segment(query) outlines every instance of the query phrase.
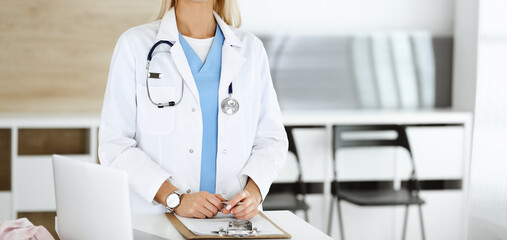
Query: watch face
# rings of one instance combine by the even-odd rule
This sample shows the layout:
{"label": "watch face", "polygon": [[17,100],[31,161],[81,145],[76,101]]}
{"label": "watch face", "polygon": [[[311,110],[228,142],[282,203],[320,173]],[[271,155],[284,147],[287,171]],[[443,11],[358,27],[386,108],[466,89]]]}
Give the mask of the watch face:
{"label": "watch face", "polygon": [[178,206],[180,202],[180,197],[176,194],[173,193],[169,195],[166,201],[166,203],[167,207],[174,208]]}

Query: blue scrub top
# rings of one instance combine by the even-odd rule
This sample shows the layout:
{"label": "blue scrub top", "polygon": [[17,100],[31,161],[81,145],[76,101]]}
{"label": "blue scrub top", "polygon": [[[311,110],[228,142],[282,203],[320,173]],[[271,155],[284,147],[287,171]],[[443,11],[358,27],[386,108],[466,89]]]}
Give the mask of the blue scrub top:
{"label": "blue scrub top", "polygon": [[224,40],[223,34],[218,24],[216,24],[216,32],[209,52],[204,63],[202,61],[185,39],[179,33],[179,40],[185,54],[192,73],[198,89],[199,96],[202,115],[203,127],[201,164],[200,179],[200,191],[205,191],[214,194],[216,185],[216,163],[217,149],[218,127],[218,91],[221,72],[222,52],[222,48]]}

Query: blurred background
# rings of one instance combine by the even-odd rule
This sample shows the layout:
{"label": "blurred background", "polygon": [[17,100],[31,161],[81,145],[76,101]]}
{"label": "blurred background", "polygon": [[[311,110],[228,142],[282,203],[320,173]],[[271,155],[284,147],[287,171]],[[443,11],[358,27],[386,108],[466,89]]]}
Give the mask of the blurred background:
{"label": "blurred background", "polygon": [[[422,239],[423,231],[427,239],[507,239],[507,147],[507,24],[507,2],[502,0],[315,0],[311,1],[291,0],[239,0],[243,22],[242,29],[253,33],[262,40],[269,57],[271,72],[292,146],[287,163],[264,203],[265,209],[290,209],[314,226],[339,240],[343,235],[348,239],[401,239],[405,221],[407,239]],[[148,22],[160,6],[158,0],[138,1],[17,0],[13,1],[0,0],[0,173],[0,221],[25,217],[50,229],[54,228],[55,207],[51,160],[52,153],[70,155],[85,161],[96,162],[98,121],[112,53],[117,39],[128,28]],[[423,204],[411,201],[407,218],[405,203],[360,206],[342,193],[371,194],[369,200],[393,191],[415,191],[410,173],[414,165],[417,170],[417,184]],[[337,142],[371,139],[396,139],[405,133],[411,150],[400,147],[381,147],[374,144],[362,148],[342,149]],[[346,199],[340,202],[343,226],[339,227],[336,196]],[[339,133],[345,127],[357,127],[349,137]],[[381,126],[402,126],[403,133]]]}

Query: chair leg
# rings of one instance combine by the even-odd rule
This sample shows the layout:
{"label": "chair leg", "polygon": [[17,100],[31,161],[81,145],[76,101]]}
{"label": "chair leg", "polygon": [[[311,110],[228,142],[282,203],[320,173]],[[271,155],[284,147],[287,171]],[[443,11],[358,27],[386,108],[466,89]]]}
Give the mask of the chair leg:
{"label": "chair leg", "polygon": [[419,210],[420,222],[421,229],[422,239],[423,240],[427,239],[425,237],[425,232],[423,220],[422,207],[422,206],[420,203],[418,206]]}
{"label": "chair leg", "polygon": [[406,205],[405,208],[405,213],[403,226],[402,235],[402,240],[405,240],[406,238],[406,233],[408,217],[409,207],[409,205]]}
{"label": "chair leg", "polygon": [[330,237],[331,233],[331,229],[332,221],[333,211],[335,196],[332,196],[331,201],[329,213],[328,225],[327,229],[327,233]]}
{"label": "chair leg", "polygon": [[309,222],[308,210],[306,208],[304,211],[304,217],[306,222]]}
{"label": "chair leg", "polygon": [[340,203],[340,199],[338,198],[337,204],[338,216],[339,226],[340,230],[340,234],[341,240],[345,240],[344,233],[343,221],[342,216]]}

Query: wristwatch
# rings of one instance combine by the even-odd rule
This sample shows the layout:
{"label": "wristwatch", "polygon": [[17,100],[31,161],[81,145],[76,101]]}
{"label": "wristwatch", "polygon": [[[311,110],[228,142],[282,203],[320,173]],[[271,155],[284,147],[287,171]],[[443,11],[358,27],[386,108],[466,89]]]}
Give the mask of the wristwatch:
{"label": "wristwatch", "polygon": [[179,206],[181,201],[181,197],[185,192],[178,190],[176,190],[167,196],[166,201],[166,207],[169,213],[173,213],[175,208]]}

